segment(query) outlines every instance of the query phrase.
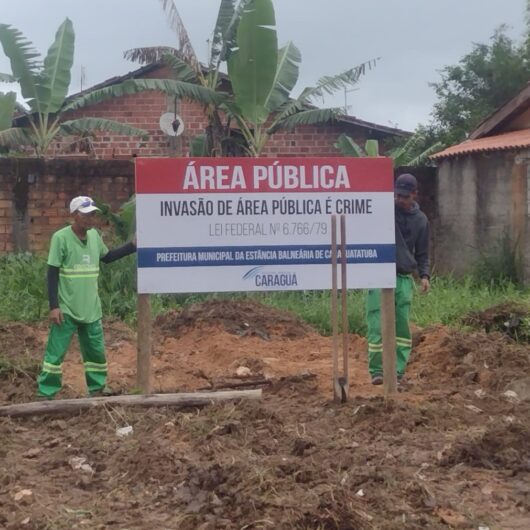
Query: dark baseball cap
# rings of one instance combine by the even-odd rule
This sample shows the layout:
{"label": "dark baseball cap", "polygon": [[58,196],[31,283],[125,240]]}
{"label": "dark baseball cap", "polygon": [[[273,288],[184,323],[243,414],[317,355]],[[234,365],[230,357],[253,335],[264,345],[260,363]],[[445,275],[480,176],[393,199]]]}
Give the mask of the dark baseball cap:
{"label": "dark baseball cap", "polygon": [[406,173],[401,175],[396,179],[394,189],[395,193],[401,195],[409,195],[417,191],[418,184],[416,178],[412,174]]}

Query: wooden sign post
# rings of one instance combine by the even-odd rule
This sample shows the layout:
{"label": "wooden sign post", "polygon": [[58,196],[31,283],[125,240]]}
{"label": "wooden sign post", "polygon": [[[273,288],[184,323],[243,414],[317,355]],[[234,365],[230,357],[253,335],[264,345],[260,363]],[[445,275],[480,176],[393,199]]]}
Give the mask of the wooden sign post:
{"label": "wooden sign post", "polygon": [[152,322],[150,298],[150,294],[138,294],[137,307],[137,387],[141,390],[143,394],[150,394],[152,390],[151,383],[151,342]]}
{"label": "wooden sign post", "polygon": [[397,389],[396,362],[396,342],[395,319],[395,293],[394,289],[384,287],[381,291],[381,328],[383,348],[383,376],[384,396],[388,397],[396,393]]}
{"label": "wooden sign post", "polygon": [[[278,159],[237,157],[225,158],[139,158],[135,160],[138,237],[138,292],[143,294],[174,293],[301,291],[329,290],[329,265],[333,263],[331,311],[333,334],[333,384],[335,399],[346,402],[348,396],[348,344],[347,289],[387,288],[395,286],[394,198],[392,160],[384,157],[282,157]],[[143,392],[150,392],[151,319],[148,298],[140,295],[138,301],[138,385]],[[337,238],[338,215],[341,229],[340,252]],[[340,281],[342,308],[338,305],[338,285]],[[330,249],[330,216],[333,224],[332,244]],[[343,335],[341,341],[338,335],[341,327]],[[339,360],[341,343],[343,358]],[[340,279],[337,269],[340,260]],[[342,310],[341,322],[338,314]]]}
{"label": "wooden sign post", "polygon": [[332,348],[333,382],[332,380],[334,397],[335,401],[346,402],[348,398],[349,388],[349,361],[347,303],[347,272],[346,268],[347,264],[346,253],[346,236],[345,215],[340,215],[340,233],[341,239],[340,243],[341,253],[341,298],[342,320],[342,341],[343,371],[342,376],[339,376],[339,366],[338,351],[339,347],[338,326],[338,284],[337,265],[338,261],[337,256],[337,215],[332,215],[331,220],[331,249],[332,273],[331,315],[333,339]]}

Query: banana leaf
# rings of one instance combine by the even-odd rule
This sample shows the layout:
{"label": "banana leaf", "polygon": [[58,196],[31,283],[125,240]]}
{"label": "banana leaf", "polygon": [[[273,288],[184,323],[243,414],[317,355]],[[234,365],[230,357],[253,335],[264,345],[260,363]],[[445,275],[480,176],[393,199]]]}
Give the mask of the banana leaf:
{"label": "banana leaf", "polygon": [[278,63],[278,45],[275,27],[275,15],[272,0],[252,0],[248,5],[241,18],[237,33],[237,49],[231,55],[228,61],[228,71],[234,94],[236,103],[240,108],[245,119],[256,126],[265,122],[269,114],[265,104],[274,85]]}
{"label": "banana leaf", "polygon": [[67,95],[71,79],[71,70],[73,63],[75,35],[72,23],[67,17],[57,31],[54,42],[49,49],[44,62],[44,68],[39,77],[38,94],[40,102],[41,110],[44,114],[51,113],[56,113],[62,106]]}
{"label": "banana leaf", "polygon": [[5,130],[11,128],[12,124],[13,117],[16,105],[16,94],[13,92],[9,92],[6,94],[0,93],[0,131]]}

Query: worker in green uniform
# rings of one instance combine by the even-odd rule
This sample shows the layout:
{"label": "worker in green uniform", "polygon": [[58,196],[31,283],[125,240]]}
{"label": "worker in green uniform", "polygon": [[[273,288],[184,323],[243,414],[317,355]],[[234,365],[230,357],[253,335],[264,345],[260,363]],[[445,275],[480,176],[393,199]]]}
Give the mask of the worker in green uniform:
{"label": "worker in green uniform", "polygon": [[[417,180],[412,174],[402,174],[396,179],[394,191],[395,197],[396,270],[397,274],[395,294],[397,374],[398,381],[402,382],[412,347],[412,339],[409,324],[410,309],[414,286],[413,273],[417,273],[420,279],[422,292],[426,292],[430,289],[429,246],[429,224],[426,216],[420,209],[416,201],[417,193]],[[380,289],[373,289],[368,291],[366,307],[368,334],[368,350],[369,370],[372,384],[379,385],[383,383],[381,320],[380,299]]]}
{"label": "worker in green uniform", "polygon": [[102,395],[108,392],[106,385],[107,371],[103,331],[101,321],[102,316],[101,303],[98,291],[99,262],[109,263],[128,255],[136,251],[135,241],[109,251],[98,232],[94,227],[95,216],[98,209],[91,197],[79,196],[71,200],[70,207],[73,223],[53,234],[49,252],[47,277],[51,324],[41,372],[38,378],[38,396],[42,399],[52,399],[61,388],[63,359],[68,349],[73,335],[77,331],[89,395]]}

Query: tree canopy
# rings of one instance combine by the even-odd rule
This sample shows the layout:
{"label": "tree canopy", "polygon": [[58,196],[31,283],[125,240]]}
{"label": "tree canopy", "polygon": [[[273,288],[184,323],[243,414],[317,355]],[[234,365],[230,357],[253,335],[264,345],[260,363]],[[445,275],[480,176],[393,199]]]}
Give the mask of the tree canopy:
{"label": "tree canopy", "polygon": [[432,84],[438,99],[434,106],[432,114],[433,118],[432,126],[437,136],[444,144],[449,145],[462,141],[484,119],[504,103],[516,95],[530,79],[530,49],[528,37],[520,44],[508,36],[506,26],[502,26],[495,31],[488,44],[474,44],[472,51],[465,55],[456,65],[446,66],[441,71],[441,81]]}

